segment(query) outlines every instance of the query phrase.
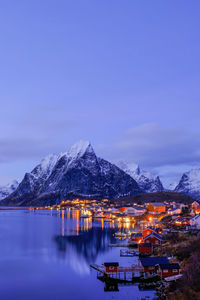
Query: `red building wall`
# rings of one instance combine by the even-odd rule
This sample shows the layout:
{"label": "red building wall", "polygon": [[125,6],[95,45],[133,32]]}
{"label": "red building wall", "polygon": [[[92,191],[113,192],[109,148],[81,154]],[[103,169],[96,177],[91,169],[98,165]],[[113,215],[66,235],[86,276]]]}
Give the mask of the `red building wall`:
{"label": "red building wall", "polygon": [[161,245],[161,241],[155,237],[150,237],[146,239],[145,238],[145,243],[150,243],[155,246]]}
{"label": "red building wall", "polygon": [[116,266],[117,267],[113,267],[109,266],[108,268],[108,266],[106,267],[105,268],[106,273],[116,273],[118,271],[118,267]]}
{"label": "red building wall", "polygon": [[[173,269],[169,269],[167,270],[161,270],[161,274],[162,278],[167,277],[174,276],[179,274],[179,269],[176,269],[175,268],[173,273]],[[174,271],[176,270],[176,272]]]}
{"label": "red building wall", "polygon": [[139,246],[139,253],[142,254],[150,254],[154,251],[152,251],[152,247]]}

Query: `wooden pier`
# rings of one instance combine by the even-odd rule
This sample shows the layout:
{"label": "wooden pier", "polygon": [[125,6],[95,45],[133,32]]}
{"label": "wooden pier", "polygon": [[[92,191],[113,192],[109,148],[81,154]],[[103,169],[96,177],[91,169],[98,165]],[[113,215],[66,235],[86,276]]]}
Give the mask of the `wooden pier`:
{"label": "wooden pier", "polygon": [[[116,272],[106,272],[105,267],[102,265],[98,265],[94,264],[89,266],[97,271],[97,278],[103,281],[110,280],[116,280],[119,282],[132,282],[136,281],[143,276],[143,268],[138,265],[132,265],[129,267],[121,267],[119,266]],[[134,273],[139,273],[139,276],[135,276],[137,275]]]}
{"label": "wooden pier", "polygon": [[109,244],[109,247],[128,247],[131,245],[127,244]]}
{"label": "wooden pier", "polygon": [[132,257],[137,256],[140,254],[138,252],[132,249],[121,249],[120,252],[120,256],[123,257]]}

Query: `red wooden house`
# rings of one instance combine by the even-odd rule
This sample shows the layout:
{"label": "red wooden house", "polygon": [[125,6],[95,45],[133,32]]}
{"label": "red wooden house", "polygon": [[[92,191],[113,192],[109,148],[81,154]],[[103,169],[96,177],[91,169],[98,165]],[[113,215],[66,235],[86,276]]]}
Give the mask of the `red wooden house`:
{"label": "red wooden house", "polygon": [[153,229],[149,228],[145,228],[147,229],[144,229],[142,233],[143,237],[143,238],[147,236],[152,233],[156,233]]}
{"label": "red wooden house", "polygon": [[140,243],[138,244],[142,243],[143,239],[142,233],[135,233],[131,234],[131,236],[129,240],[130,245],[132,242],[132,244],[136,244]]}
{"label": "red wooden house", "polygon": [[159,264],[159,268],[158,273],[161,277],[162,278],[178,275],[179,275],[180,271],[180,265],[177,263],[169,263],[167,264]]}
{"label": "red wooden house", "polygon": [[153,232],[153,233],[150,234],[143,238],[144,242],[146,243],[150,243],[154,246],[160,246],[162,243],[162,237],[158,234]]}
{"label": "red wooden house", "polygon": [[117,262],[107,262],[109,263],[104,263],[105,271],[107,273],[116,273],[118,271],[119,263]]}
{"label": "red wooden house", "polygon": [[145,273],[157,273],[159,268],[159,264],[169,264],[169,261],[167,257],[140,257],[139,261],[141,266],[142,266]]}
{"label": "red wooden house", "polygon": [[141,243],[143,244],[139,244],[139,254],[142,255],[151,255],[153,252],[153,248],[152,244],[148,243]]}

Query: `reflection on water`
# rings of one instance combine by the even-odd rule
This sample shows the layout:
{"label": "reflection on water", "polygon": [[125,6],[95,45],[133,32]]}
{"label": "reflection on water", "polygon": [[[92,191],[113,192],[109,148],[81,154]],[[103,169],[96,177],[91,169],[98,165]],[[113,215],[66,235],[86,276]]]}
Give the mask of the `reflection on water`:
{"label": "reflection on water", "polygon": [[[6,300],[38,300],[93,299],[97,300],[104,299],[108,300],[113,298],[117,300],[124,298],[127,300],[134,299],[140,299],[148,295],[153,297],[154,293],[150,291],[142,292],[139,291],[137,285],[128,287],[118,286],[110,286],[97,280],[97,275],[95,271],[90,269],[90,264],[96,263],[99,264],[109,261],[117,261],[122,265],[129,265],[135,262],[135,258],[120,258],[120,248],[112,248],[108,246],[111,243],[120,243],[113,235],[119,229],[126,232],[130,230],[138,230],[136,225],[129,223],[106,222],[102,219],[81,218],[81,212],[74,209],[66,209],[68,210],[26,211],[28,210],[14,211],[0,211],[0,287],[1,299]],[[111,291],[106,294],[105,291]]]}
{"label": "reflection on water", "polygon": [[[55,240],[58,246],[59,251],[67,252],[68,256],[71,254],[77,253],[77,257],[82,257],[86,260],[88,264],[94,263],[99,253],[103,253],[103,252],[107,251],[108,244],[115,242],[114,234],[114,230],[103,230],[97,227],[92,227],[89,229],[87,220],[84,220],[84,225],[80,231],[79,236],[75,235],[69,235],[64,236],[60,235],[56,236]],[[70,246],[74,247],[73,248],[73,252],[69,253]]]}

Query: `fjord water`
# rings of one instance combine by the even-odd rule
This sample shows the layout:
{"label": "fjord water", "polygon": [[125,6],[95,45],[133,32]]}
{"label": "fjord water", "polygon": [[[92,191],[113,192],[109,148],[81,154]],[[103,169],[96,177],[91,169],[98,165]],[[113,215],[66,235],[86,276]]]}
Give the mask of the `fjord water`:
{"label": "fjord water", "polygon": [[99,264],[110,261],[118,261],[121,265],[126,266],[137,262],[137,257],[124,258],[120,256],[120,249],[108,247],[109,243],[116,243],[117,241],[112,234],[116,231],[114,224],[106,223],[100,220],[79,219],[79,211],[68,209],[64,211],[39,210],[34,212],[29,210],[10,210],[6,209],[0,211],[0,291],[1,299],[8,300],[22,300],[27,299],[32,300],[50,300],[93,299],[97,300],[104,299],[141,299],[147,296],[152,300],[154,293],[153,291],[139,291],[137,284],[125,286],[121,285],[117,286],[119,291],[107,292],[104,291],[105,284],[97,279],[96,271],[90,268],[90,264],[94,263]]}

